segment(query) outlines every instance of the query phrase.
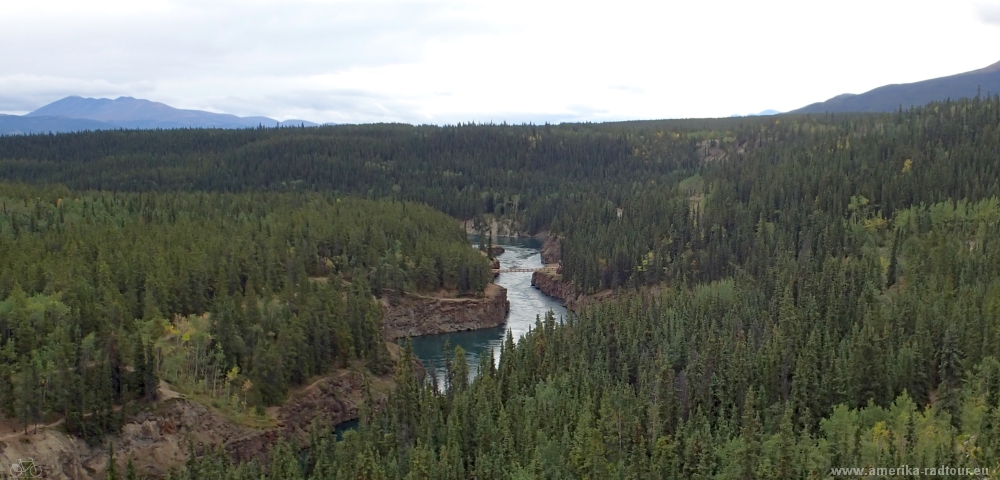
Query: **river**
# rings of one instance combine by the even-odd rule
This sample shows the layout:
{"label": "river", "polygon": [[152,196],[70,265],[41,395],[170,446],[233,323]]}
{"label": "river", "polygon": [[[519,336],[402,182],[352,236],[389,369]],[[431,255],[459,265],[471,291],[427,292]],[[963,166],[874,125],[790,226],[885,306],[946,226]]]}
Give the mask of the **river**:
{"label": "river", "polygon": [[[453,355],[455,346],[461,346],[465,351],[471,375],[476,376],[480,355],[489,355],[491,351],[498,362],[500,346],[506,337],[507,329],[511,331],[516,341],[535,325],[536,316],[544,316],[547,311],[552,310],[559,321],[568,314],[559,300],[546,296],[531,285],[531,272],[513,272],[500,274],[493,282],[507,289],[507,296],[510,303],[510,309],[505,325],[494,328],[415,337],[411,339],[414,353],[423,363],[429,372],[434,371],[438,377],[439,384],[443,386],[445,353],[443,348],[447,342],[450,346],[449,356]],[[497,243],[506,250],[498,257],[502,269],[517,268],[538,268],[543,266],[540,255],[540,241],[529,238],[509,238],[501,237]],[[470,237],[474,244],[478,243],[476,237]]]}
{"label": "river", "polygon": [[[531,272],[501,273],[493,282],[506,288],[510,308],[505,325],[499,327],[443,334],[418,336],[411,339],[414,353],[424,365],[428,372],[436,372],[440,386],[444,384],[445,343],[450,346],[449,357],[453,355],[455,346],[461,346],[465,351],[470,370],[470,375],[474,377],[477,373],[480,356],[492,352],[498,362],[500,346],[505,339],[507,330],[511,330],[513,336],[516,341],[535,325],[536,316],[543,316],[551,309],[558,320],[564,319],[568,313],[559,300],[545,295],[531,285]],[[505,252],[498,257],[502,269],[517,268],[538,268],[543,266],[540,254],[541,243],[535,239],[501,237],[497,244],[504,247]],[[337,425],[335,430],[338,440],[345,431],[356,429],[359,421],[355,419]],[[470,236],[473,245],[478,245],[478,237]]]}

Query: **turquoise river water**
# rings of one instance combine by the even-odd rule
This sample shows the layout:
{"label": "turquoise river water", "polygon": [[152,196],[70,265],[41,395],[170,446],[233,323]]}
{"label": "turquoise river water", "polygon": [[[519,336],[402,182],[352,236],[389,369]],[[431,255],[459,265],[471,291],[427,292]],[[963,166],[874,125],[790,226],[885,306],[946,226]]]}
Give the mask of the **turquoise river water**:
{"label": "turquoise river water", "polygon": [[[550,309],[559,321],[566,317],[567,311],[559,300],[545,295],[531,285],[531,272],[514,272],[501,274],[493,281],[506,289],[510,308],[505,324],[500,327],[444,334],[419,336],[411,339],[414,352],[428,371],[436,374],[440,385],[444,385],[445,344],[449,345],[450,351],[446,354],[451,357],[456,346],[460,346],[465,350],[471,376],[476,376],[480,356],[493,353],[495,361],[499,361],[499,350],[509,328],[516,341],[535,325],[536,317],[545,315]],[[538,268],[542,266],[539,241],[528,238],[502,238],[496,243],[504,247],[505,252],[498,257],[502,269],[517,268]],[[353,420],[336,425],[338,439],[344,432],[357,428],[358,420]],[[478,239],[471,236],[471,240],[475,245]]]}
{"label": "turquoise river water", "polygon": [[[507,289],[507,296],[510,303],[510,310],[505,324],[500,327],[444,334],[419,336],[412,339],[414,353],[423,363],[429,372],[435,372],[440,382],[444,377],[445,344],[450,345],[449,357],[453,355],[455,346],[461,346],[465,351],[471,375],[475,376],[481,355],[489,355],[491,351],[498,362],[500,347],[505,338],[507,330],[511,331],[516,341],[535,325],[536,318],[552,310],[558,321],[568,314],[560,300],[545,295],[531,285],[531,272],[514,272],[500,274],[493,282]],[[502,269],[517,268],[538,268],[543,266],[540,255],[540,241],[528,238],[502,238],[496,243],[504,247],[505,252],[498,257]],[[471,237],[474,243],[478,239]]]}

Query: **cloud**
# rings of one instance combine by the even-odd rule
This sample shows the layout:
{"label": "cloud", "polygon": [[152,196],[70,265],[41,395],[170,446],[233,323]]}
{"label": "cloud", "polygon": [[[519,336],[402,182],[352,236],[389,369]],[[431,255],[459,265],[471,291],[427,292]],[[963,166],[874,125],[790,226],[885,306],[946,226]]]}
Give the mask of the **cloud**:
{"label": "cloud", "polygon": [[323,122],[347,123],[366,122],[404,122],[420,116],[418,105],[375,92],[355,89],[332,89],[324,91],[300,91],[270,94],[263,96],[219,98],[211,103],[225,111],[259,111],[281,119],[293,118],[306,119],[321,118]]}
{"label": "cloud", "polygon": [[1000,26],[1000,5],[979,5],[978,9],[979,13],[979,17],[981,21],[987,24],[995,26]]}
{"label": "cloud", "polygon": [[[30,111],[67,95],[145,98],[178,107],[274,118],[346,123],[399,121],[408,123],[592,121],[725,115],[771,107],[788,110],[842,93],[967,71],[992,62],[987,51],[966,46],[993,44],[1000,18],[998,7],[981,7],[976,0],[956,0],[938,9],[912,8],[902,0],[844,0],[836,4],[787,0],[674,2],[621,0],[612,6],[609,2],[545,0],[238,0],[39,0],[0,3],[0,112]],[[906,36],[912,30],[935,30],[935,36]],[[846,30],[870,32],[864,37],[843,37]],[[849,51],[851,68],[831,68],[840,63]],[[884,45],[897,53],[889,57],[871,44]],[[781,44],[781,55],[760,55]]]}
{"label": "cloud", "polygon": [[632,86],[624,85],[609,86],[610,89],[619,91],[627,93],[637,94],[641,94],[646,91],[644,88]]}
{"label": "cloud", "polygon": [[[497,30],[462,4],[431,0],[401,2],[357,1],[320,2],[307,0],[198,2],[187,0],[171,0],[146,8],[132,9],[121,3],[94,2],[94,9],[75,9],[72,2],[51,9],[23,10],[11,15],[0,15],[0,58],[4,59],[3,71],[47,79],[43,84],[18,84],[17,88],[1,90],[20,97],[19,102],[9,99],[0,106],[0,111],[27,107],[31,109],[66,95],[139,95],[134,85],[151,82],[158,85],[192,83],[220,84],[223,79],[232,83],[222,91],[242,90],[240,85],[252,79],[269,78],[278,86],[291,79],[422,61],[427,44],[434,42],[449,43],[462,37]],[[80,82],[104,85],[111,88],[81,88]]]}
{"label": "cloud", "polygon": [[0,75],[0,112],[26,113],[54,100],[69,94],[94,97],[118,97],[124,92],[134,92],[134,95],[141,96],[154,92],[150,82],[116,83],[100,79],[94,80],[53,76],[22,74]]}
{"label": "cloud", "polygon": [[129,79],[215,73],[280,75],[285,72],[303,75],[334,72],[360,66],[377,66],[419,60],[424,46],[431,41],[449,41],[456,37],[486,28],[461,15],[462,10],[440,2],[413,2],[391,5],[378,2],[224,2],[176,2],[163,12],[142,12],[125,16],[83,16],[55,13],[40,17],[0,19],[0,53],[8,70],[21,68],[36,73],[78,73],[99,71],[106,75]]}

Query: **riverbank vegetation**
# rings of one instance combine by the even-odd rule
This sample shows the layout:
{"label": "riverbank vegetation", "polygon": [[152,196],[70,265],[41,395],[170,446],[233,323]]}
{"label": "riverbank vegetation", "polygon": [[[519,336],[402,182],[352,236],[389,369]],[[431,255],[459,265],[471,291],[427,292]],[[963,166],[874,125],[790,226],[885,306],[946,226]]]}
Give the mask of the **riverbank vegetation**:
{"label": "riverbank vegetation", "polygon": [[[461,351],[452,360],[445,390],[432,387],[403,360],[396,368],[397,388],[387,400],[367,404],[357,431],[338,436],[317,431],[307,452],[280,441],[265,464],[232,465],[223,453],[196,458],[176,478],[455,478],[792,478],[829,476],[830,468],[903,465],[1000,468],[1000,174],[1000,97],[938,103],[890,114],[801,116],[560,126],[350,127],[294,131],[198,132],[118,132],[1,140],[4,177],[37,183],[72,182],[56,165],[89,173],[87,187],[132,190],[337,190],[362,196],[418,199],[462,219],[507,206],[514,195],[526,229],[550,227],[562,241],[563,278],[584,294],[613,288],[618,294],[562,324],[548,317],[516,344],[510,337],[496,365],[485,358],[474,381]],[[18,284],[35,294],[51,295],[30,273]],[[269,298],[263,299],[250,325],[269,319]],[[274,274],[298,285],[287,262]],[[393,282],[369,275],[367,291]],[[371,255],[376,260],[395,250],[388,244]],[[371,296],[355,283],[359,304]],[[211,192],[168,195],[214,198]],[[235,302],[232,311],[245,311],[246,302]],[[128,284],[129,274],[109,278]]]}

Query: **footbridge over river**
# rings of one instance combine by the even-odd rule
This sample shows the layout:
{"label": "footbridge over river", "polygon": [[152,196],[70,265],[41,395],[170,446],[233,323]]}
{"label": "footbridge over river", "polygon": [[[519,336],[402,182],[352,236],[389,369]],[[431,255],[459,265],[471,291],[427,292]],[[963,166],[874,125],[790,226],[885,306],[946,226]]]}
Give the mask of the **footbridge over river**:
{"label": "footbridge over river", "polygon": [[507,273],[526,272],[530,273],[537,272],[553,273],[557,273],[558,267],[556,266],[547,266],[539,268],[518,268],[496,269],[492,269],[493,274]]}

